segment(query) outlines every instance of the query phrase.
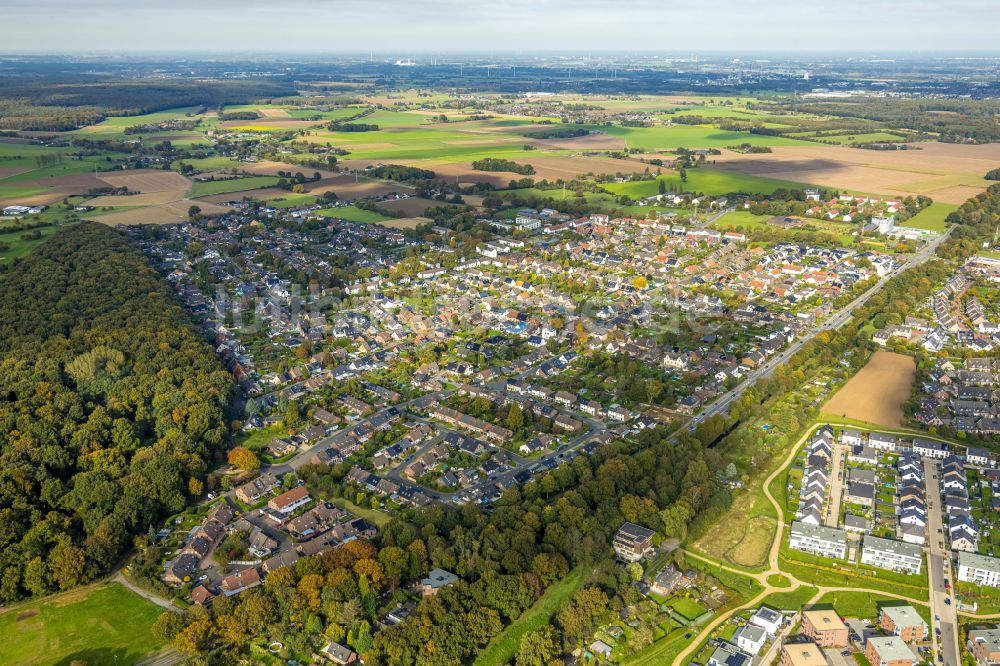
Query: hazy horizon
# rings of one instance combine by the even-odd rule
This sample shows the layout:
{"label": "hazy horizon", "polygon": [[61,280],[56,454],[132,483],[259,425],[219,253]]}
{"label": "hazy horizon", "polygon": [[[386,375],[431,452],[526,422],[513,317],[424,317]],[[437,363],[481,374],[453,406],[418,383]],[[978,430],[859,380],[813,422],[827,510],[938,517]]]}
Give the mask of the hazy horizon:
{"label": "hazy horizon", "polygon": [[210,3],[179,0],[168,3],[137,0],[97,0],[84,4],[69,0],[0,0],[6,28],[0,52],[7,54],[298,54],[309,55],[366,53],[373,50],[382,54],[481,53],[655,53],[682,57],[685,53],[862,54],[996,54],[995,27],[1000,24],[1000,4],[989,0],[957,0],[948,4],[919,0],[845,0],[833,6],[817,0],[716,0],[709,6],[669,5],[663,1],[636,0],[626,5],[606,0],[505,0],[468,3],[457,0],[372,0],[365,2],[287,0],[281,3],[259,0],[216,0]]}

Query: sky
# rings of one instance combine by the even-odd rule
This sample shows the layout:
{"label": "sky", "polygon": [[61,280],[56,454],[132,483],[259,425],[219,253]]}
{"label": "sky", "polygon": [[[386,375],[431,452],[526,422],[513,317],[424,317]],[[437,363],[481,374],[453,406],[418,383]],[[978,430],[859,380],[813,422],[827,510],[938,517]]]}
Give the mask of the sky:
{"label": "sky", "polygon": [[179,52],[196,53],[322,53],[369,52],[406,54],[459,52],[642,51],[669,54],[684,52],[908,52],[997,52],[996,32],[1000,25],[1000,0],[631,0],[243,0],[0,0],[0,14],[3,26],[0,53],[53,53],[76,52],[123,53]]}

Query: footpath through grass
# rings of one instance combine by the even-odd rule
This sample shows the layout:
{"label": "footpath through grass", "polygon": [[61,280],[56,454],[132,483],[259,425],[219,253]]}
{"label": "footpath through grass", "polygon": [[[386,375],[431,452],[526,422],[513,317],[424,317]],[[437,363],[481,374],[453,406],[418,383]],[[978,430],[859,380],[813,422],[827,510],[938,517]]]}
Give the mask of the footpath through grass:
{"label": "footpath through grass", "polygon": [[165,644],[151,634],[151,627],[163,609],[140,597],[118,583],[94,585],[19,606],[0,614],[0,634],[5,638],[0,644],[0,663],[24,665],[65,664],[78,660],[91,664],[132,664],[160,651]]}
{"label": "footpath through grass", "polygon": [[582,584],[584,571],[583,567],[577,567],[563,579],[551,585],[533,605],[491,641],[476,660],[473,666],[499,666],[509,663],[516,654],[523,636],[548,624],[563,604],[567,602]]}

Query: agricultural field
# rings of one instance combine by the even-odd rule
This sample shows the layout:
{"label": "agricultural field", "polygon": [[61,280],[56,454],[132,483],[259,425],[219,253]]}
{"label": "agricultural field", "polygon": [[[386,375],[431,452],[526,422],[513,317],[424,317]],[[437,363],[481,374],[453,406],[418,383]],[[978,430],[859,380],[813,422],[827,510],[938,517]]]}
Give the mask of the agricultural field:
{"label": "agricultural field", "polygon": [[772,154],[744,154],[727,151],[714,163],[717,168],[778,179],[805,181],[815,185],[860,193],[904,196],[922,194],[940,202],[959,205],[991,184],[982,176],[1000,160],[1000,144],[989,144],[977,146],[922,142],[916,150],[876,151],[818,144],[775,147]]}
{"label": "agricultural field", "polygon": [[15,607],[0,614],[0,628],[6,640],[0,643],[0,663],[30,665],[68,664],[76,660],[92,664],[133,663],[158,652],[165,644],[151,634],[151,626],[162,610],[119,584],[91,586]]}
{"label": "agricultural field", "polygon": [[254,177],[209,181],[196,182],[191,186],[190,196],[194,198],[236,192],[241,192],[263,188],[273,187],[278,181],[277,177],[265,176],[256,176]]}
{"label": "agricultural field", "polygon": [[807,188],[807,184],[718,170],[708,167],[699,167],[686,170],[687,180],[683,183],[676,172],[670,171],[653,180],[635,181],[620,183],[609,183],[602,187],[616,195],[624,194],[636,199],[656,195],[659,190],[658,182],[663,180],[668,191],[679,191],[682,187],[684,191],[699,192],[710,195],[720,195],[736,192],[771,194],[778,188]]}
{"label": "agricultural field", "polygon": [[912,357],[891,352],[879,351],[874,353],[866,365],[840,389],[832,397],[822,408],[825,413],[869,422],[888,427],[900,427],[903,417],[902,404],[910,395],[916,367]]}

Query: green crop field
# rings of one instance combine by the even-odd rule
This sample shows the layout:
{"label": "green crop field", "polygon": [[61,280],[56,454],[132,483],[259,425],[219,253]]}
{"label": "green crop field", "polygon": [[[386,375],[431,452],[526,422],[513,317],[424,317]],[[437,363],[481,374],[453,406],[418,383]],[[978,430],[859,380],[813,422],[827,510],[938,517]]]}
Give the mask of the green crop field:
{"label": "green crop field", "polygon": [[[720,170],[709,167],[699,167],[686,170],[687,182],[682,182],[678,173],[671,170],[660,175],[659,180],[664,180],[668,191],[701,192],[710,195],[719,195],[738,192],[769,194],[778,188],[797,188],[808,187],[805,184]],[[625,194],[634,198],[641,198],[655,195],[659,192],[657,180],[623,182],[604,184],[603,188],[617,195]]]}
{"label": "green crop field", "polygon": [[197,118],[199,116],[190,114],[194,114],[200,109],[196,107],[185,107],[183,108],[171,109],[142,115],[109,117],[100,123],[82,128],[78,132],[85,134],[109,134],[122,133],[126,127],[157,123],[175,119]]}
{"label": "green crop field", "polygon": [[336,218],[354,222],[367,223],[376,223],[394,219],[373,211],[364,210],[353,206],[345,207],[317,211],[318,214],[327,217]]}
{"label": "green crop field", "polygon": [[0,663],[25,665],[68,664],[76,659],[89,664],[132,664],[159,651],[165,644],[151,634],[151,626],[162,610],[119,584],[112,583],[103,586],[83,588],[64,594],[18,606],[0,615],[0,631],[6,639],[0,643]]}
{"label": "green crop field", "polygon": [[536,630],[549,623],[561,606],[569,600],[583,582],[583,567],[578,567],[561,580],[549,586],[532,606],[492,640],[474,662],[474,666],[499,666],[509,663],[516,653],[524,635]]}
{"label": "green crop field", "polygon": [[680,147],[693,149],[698,148],[721,148],[748,143],[755,146],[780,146],[813,145],[808,142],[786,137],[755,134],[747,132],[732,131],[697,125],[675,125],[651,127],[627,127],[615,126],[604,128],[609,135],[623,137],[631,148],[639,148],[651,151],[673,150]]}
{"label": "green crop field", "polygon": [[272,176],[256,176],[254,177],[215,181],[195,182],[192,187],[189,196],[193,198],[233,192],[238,192],[275,186],[279,179]]}

